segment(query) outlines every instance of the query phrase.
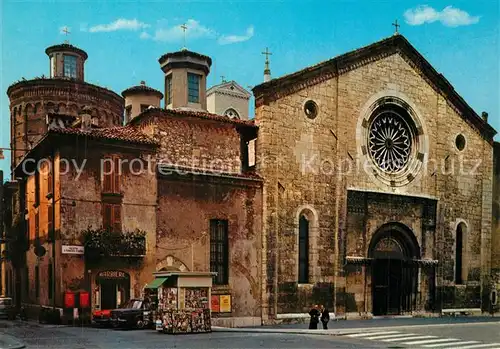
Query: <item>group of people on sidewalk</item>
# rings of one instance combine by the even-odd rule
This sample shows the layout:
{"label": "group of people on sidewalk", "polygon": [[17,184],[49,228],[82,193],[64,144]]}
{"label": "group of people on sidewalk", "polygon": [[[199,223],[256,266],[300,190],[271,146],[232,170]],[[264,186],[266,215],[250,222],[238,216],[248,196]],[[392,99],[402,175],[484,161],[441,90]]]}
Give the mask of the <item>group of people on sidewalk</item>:
{"label": "group of people on sidewalk", "polygon": [[309,329],[318,329],[318,324],[320,320],[322,324],[323,325],[323,329],[328,329],[328,323],[330,319],[330,317],[328,309],[322,305],[321,306],[315,305],[314,305],[310,311],[309,314],[311,317],[309,327]]}

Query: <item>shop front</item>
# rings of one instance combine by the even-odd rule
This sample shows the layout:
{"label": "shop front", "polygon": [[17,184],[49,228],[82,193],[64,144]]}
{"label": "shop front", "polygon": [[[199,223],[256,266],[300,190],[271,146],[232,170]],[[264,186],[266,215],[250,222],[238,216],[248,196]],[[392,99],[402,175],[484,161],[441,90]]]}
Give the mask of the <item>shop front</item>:
{"label": "shop front", "polygon": [[156,330],[166,333],[188,333],[211,332],[211,309],[210,305],[212,281],[214,273],[204,272],[159,272],[154,273],[155,279],[146,286],[144,292],[146,297],[157,303],[157,311],[155,316],[156,322]]}
{"label": "shop front", "polygon": [[109,310],[118,308],[122,304],[129,300],[130,296],[130,275],[124,271],[114,270],[107,270],[105,271],[100,271],[96,274],[95,279],[96,286],[94,290],[95,310]]}

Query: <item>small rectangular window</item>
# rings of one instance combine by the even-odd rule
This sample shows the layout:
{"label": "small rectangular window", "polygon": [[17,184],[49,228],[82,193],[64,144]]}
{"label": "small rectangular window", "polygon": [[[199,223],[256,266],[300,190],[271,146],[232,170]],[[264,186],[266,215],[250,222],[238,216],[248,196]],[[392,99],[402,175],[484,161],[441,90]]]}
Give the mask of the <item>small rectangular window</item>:
{"label": "small rectangular window", "polygon": [[165,82],[166,88],[166,97],[165,102],[166,100],[166,105],[170,105],[172,102],[172,75],[168,75],[166,78]]}
{"label": "small rectangular window", "polygon": [[145,111],[149,108],[149,105],[141,104],[140,109],[141,109],[141,113]]}
{"label": "small rectangular window", "polygon": [[126,122],[130,121],[131,117],[132,106],[130,105],[125,108],[125,118]]}
{"label": "small rectangular window", "polygon": [[103,229],[110,230],[114,232],[121,232],[121,205],[117,204],[113,204],[103,203]]}
{"label": "small rectangular window", "polygon": [[63,57],[64,71],[64,77],[75,78],[77,77],[77,59],[75,56],[69,55],[64,55]]}
{"label": "small rectangular window", "polygon": [[228,220],[211,219],[210,222],[210,268],[211,272],[217,272],[217,276],[214,276],[213,283],[217,285],[228,285],[229,265],[228,261],[229,257],[228,244]]}
{"label": "small rectangular window", "polygon": [[104,163],[102,176],[103,182],[103,192],[106,193],[120,194],[120,158],[116,157],[105,158]]}
{"label": "small rectangular window", "polygon": [[188,73],[188,102],[195,103],[199,103],[199,95],[200,75],[195,74],[191,73]]}

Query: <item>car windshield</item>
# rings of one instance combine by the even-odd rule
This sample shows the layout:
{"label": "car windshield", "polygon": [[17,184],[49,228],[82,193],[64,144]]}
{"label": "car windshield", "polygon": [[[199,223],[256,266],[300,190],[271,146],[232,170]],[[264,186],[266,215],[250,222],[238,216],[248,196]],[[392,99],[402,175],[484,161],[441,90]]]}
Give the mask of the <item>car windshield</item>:
{"label": "car windshield", "polygon": [[129,300],[128,302],[124,303],[121,307],[121,308],[132,309],[140,309],[142,304],[142,301],[138,300]]}
{"label": "car windshield", "polygon": [[0,299],[0,305],[5,305],[10,306],[12,304],[12,300],[8,298],[2,298],[4,299]]}

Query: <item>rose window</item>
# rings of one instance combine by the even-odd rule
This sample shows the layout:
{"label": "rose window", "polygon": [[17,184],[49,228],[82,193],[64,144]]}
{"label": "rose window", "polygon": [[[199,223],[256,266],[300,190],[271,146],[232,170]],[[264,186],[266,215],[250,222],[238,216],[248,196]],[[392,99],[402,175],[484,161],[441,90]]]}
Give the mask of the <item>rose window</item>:
{"label": "rose window", "polygon": [[410,160],[412,149],[412,133],[410,127],[403,117],[393,111],[385,111],[375,117],[371,123],[368,136],[368,149],[370,155],[379,168],[388,173],[394,174],[403,170]]}

